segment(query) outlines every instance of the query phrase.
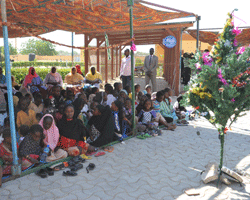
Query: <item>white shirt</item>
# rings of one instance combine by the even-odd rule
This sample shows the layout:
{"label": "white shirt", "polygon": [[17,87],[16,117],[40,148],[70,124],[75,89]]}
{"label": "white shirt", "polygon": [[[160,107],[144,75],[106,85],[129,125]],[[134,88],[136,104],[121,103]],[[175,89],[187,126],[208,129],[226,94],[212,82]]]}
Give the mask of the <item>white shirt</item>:
{"label": "white shirt", "polygon": [[111,107],[111,105],[116,99],[112,94],[108,94],[107,97],[107,105]]}
{"label": "white shirt", "polygon": [[[131,57],[130,54],[127,58],[126,55],[122,60],[121,64],[120,75],[121,76],[131,76]],[[134,69],[135,67],[135,60],[134,62]]]}

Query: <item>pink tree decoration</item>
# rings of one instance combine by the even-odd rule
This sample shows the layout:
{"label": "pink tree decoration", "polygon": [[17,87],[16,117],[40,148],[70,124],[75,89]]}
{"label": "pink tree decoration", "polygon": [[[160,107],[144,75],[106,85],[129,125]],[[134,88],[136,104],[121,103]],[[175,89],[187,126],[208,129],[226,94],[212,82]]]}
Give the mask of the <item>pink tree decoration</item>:
{"label": "pink tree decoration", "polygon": [[130,49],[133,51],[137,51],[136,46],[133,41],[132,44],[132,45]]}

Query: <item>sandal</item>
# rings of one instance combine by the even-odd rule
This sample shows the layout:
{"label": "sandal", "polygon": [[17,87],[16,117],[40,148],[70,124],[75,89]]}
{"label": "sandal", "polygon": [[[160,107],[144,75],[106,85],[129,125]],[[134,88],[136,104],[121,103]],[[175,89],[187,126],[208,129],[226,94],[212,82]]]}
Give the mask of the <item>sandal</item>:
{"label": "sandal", "polygon": [[104,152],[97,152],[99,153],[95,154],[95,157],[97,157],[107,154]]}
{"label": "sandal", "polygon": [[40,169],[40,170],[36,172],[36,175],[40,176],[42,178],[46,178],[48,176],[45,169]]}
{"label": "sandal", "polygon": [[86,160],[89,160],[93,158],[89,156],[84,155],[86,154],[81,154],[80,157]]}
{"label": "sandal", "polygon": [[77,164],[69,169],[71,169],[71,171],[74,171],[72,172],[78,171],[78,170],[83,168],[83,165],[81,164]]}
{"label": "sandal", "polygon": [[86,168],[88,174],[89,172],[89,170],[93,170],[95,168],[95,164],[93,163],[90,163]]}
{"label": "sandal", "polygon": [[54,174],[54,170],[48,167],[45,168],[47,169],[45,169],[47,174],[50,176],[53,176]]}
{"label": "sandal", "polygon": [[114,147],[113,146],[109,146],[108,148],[108,152],[113,152],[114,151]]}
{"label": "sandal", "polygon": [[77,176],[77,173],[72,171],[65,171],[67,172],[63,171],[63,176]]}

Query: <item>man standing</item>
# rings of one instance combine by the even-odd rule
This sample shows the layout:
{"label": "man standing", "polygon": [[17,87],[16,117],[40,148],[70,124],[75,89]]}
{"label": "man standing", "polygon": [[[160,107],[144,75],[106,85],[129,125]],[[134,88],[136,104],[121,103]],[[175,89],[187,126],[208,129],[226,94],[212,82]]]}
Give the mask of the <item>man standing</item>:
{"label": "man standing", "polygon": [[157,70],[156,72],[158,65],[158,57],[154,55],[154,50],[152,47],[150,50],[150,55],[145,57],[144,63],[145,79],[145,84],[148,85],[151,79],[152,84],[153,92],[156,92],[156,78]]}
{"label": "man standing", "polygon": [[120,79],[122,80],[123,88],[123,89],[127,86],[131,86],[131,61],[130,50],[128,49],[127,48],[124,52],[125,57],[122,59],[120,71]]}

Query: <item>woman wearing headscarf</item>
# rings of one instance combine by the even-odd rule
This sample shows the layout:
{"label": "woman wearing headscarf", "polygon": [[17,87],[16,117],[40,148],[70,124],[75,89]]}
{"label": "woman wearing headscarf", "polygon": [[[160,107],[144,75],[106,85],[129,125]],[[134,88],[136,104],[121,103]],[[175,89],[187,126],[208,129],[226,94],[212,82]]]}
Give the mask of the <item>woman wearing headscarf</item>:
{"label": "woman wearing headscarf", "polygon": [[76,156],[80,154],[84,154],[88,151],[93,151],[94,149],[92,146],[85,142],[85,138],[88,134],[88,131],[81,120],[74,118],[75,110],[73,105],[67,105],[64,110],[64,113],[62,118],[58,123],[58,127],[60,135],[58,146],[65,150],[69,153],[70,156]]}
{"label": "woman wearing headscarf", "polygon": [[83,76],[83,73],[81,71],[81,67],[78,63],[75,67],[77,71],[77,73]]}
{"label": "woman wearing headscarf", "polygon": [[56,71],[56,67],[52,67],[51,70],[51,72],[47,74],[45,78],[43,83],[45,84],[43,85],[47,85],[48,89],[50,89],[54,86],[57,86],[58,85],[62,87],[63,83],[62,76],[57,72]]}
{"label": "woman wearing headscarf", "polygon": [[43,141],[46,147],[48,144],[51,151],[51,155],[47,157],[46,161],[49,162],[55,161],[64,158],[66,158],[68,154],[67,153],[67,152],[61,149],[55,149],[58,143],[60,135],[59,134],[59,130],[55,124],[55,122],[53,116],[49,114],[47,114],[43,116],[39,123],[43,129],[43,133],[45,137]]}
{"label": "woman wearing headscarf", "polygon": [[24,82],[23,84],[26,89],[29,87],[30,87],[30,91],[32,94],[36,92],[40,92],[42,94],[43,98],[46,98],[47,93],[47,89],[44,85],[43,87],[43,82],[41,78],[37,74],[34,67],[30,67],[29,70],[29,74],[25,76]]}
{"label": "woman wearing headscarf", "polygon": [[77,85],[83,83],[84,77],[81,75],[77,73],[76,67],[72,67],[72,68],[70,73],[66,75],[64,82],[71,85]]}
{"label": "woman wearing headscarf", "polygon": [[99,147],[107,144],[117,139],[118,139],[115,133],[114,119],[113,118],[112,112],[109,106],[107,106],[97,105],[97,106],[93,108],[92,116],[89,121],[88,124],[90,127],[89,136],[87,140],[88,143],[96,147]]}
{"label": "woman wearing headscarf", "polygon": [[90,71],[86,74],[85,78],[84,82],[85,80],[85,83],[91,84],[93,86],[99,88],[99,84],[102,83],[102,77],[100,73],[96,71],[95,67],[93,65],[90,69]]}

